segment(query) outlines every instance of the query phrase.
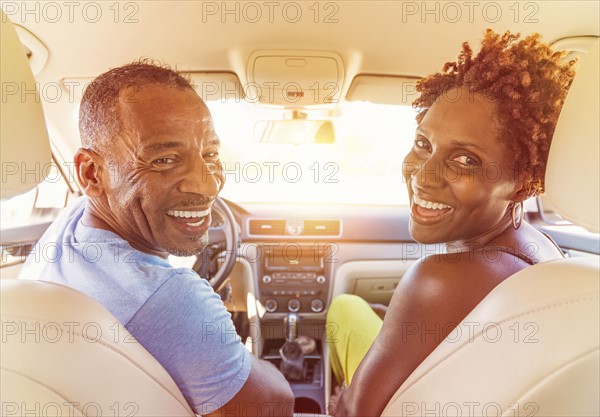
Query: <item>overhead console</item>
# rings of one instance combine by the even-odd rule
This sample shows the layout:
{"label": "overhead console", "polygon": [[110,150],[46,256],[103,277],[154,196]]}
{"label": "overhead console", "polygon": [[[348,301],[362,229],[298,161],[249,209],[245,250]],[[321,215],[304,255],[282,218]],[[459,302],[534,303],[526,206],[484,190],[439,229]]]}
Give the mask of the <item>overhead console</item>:
{"label": "overhead console", "polygon": [[263,50],[252,53],[248,60],[247,71],[248,86],[257,91],[247,92],[248,96],[262,104],[297,108],[311,106],[336,106],[341,97],[344,80],[344,66],[341,56],[335,52],[317,51],[275,50]]}

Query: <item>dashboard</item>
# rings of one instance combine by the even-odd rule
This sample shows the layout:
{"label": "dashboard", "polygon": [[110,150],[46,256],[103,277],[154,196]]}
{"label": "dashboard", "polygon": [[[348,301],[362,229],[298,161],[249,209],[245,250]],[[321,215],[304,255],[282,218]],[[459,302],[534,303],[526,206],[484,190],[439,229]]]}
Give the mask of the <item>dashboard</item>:
{"label": "dashboard", "polygon": [[[238,258],[248,263],[251,272],[252,286],[246,285],[248,291],[252,291],[260,310],[262,320],[278,320],[290,313],[296,313],[309,318],[324,319],[330,300],[338,294],[346,292],[359,294],[368,301],[387,304],[403,272],[413,262],[427,252],[424,246],[415,243],[408,233],[408,223],[409,211],[407,207],[369,206],[367,211],[366,206],[280,205],[245,203],[241,205],[227,202],[234,213],[238,225],[241,243],[238,252]],[[339,275],[358,262],[377,263],[381,265],[386,262],[399,262],[401,267],[385,272],[375,266],[372,271],[363,271],[359,276]]]}

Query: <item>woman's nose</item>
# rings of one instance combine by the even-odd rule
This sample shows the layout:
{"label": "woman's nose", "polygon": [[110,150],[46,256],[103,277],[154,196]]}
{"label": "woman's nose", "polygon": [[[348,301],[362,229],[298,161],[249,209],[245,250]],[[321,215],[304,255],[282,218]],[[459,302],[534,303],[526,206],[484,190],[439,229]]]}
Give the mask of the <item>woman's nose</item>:
{"label": "woman's nose", "polygon": [[441,160],[434,157],[430,157],[425,160],[413,163],[413,164],[409,169],[410,175],[415,185],[420,188],[438,188],[443,186],[446,182],[447,178],[446,179],[447,170]]}

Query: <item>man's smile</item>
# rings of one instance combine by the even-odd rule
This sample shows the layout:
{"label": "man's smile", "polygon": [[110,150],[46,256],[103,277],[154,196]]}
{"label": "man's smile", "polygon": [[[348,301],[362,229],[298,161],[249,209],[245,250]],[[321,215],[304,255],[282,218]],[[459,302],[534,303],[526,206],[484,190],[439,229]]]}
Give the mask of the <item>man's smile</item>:
{"label": "man's smile", "polygon": [[202,227],[205,223],[209,224],[206,219],[210,219],[210,213],[211,209],[209,208],[204,210],[168,210],[167,215],[173,220],[182,225],[187,226],[185,231],[195,233],[203,232],[207,227]]}

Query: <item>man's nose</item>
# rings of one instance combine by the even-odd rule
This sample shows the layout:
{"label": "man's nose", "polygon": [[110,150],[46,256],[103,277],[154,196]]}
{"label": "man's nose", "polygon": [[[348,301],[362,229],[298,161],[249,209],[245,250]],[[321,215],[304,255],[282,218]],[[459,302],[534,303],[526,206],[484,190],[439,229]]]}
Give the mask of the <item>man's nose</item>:
{"label": "man's nose", "polygon": [[190,164],[189,168],[184,174],[183,178],[179,181],[178,190],[183,193],[199,194],[212,199],[216,198],[223,185],[223,180],[217,165],[212,163],[207,163],[203,158],[198,157]]}

